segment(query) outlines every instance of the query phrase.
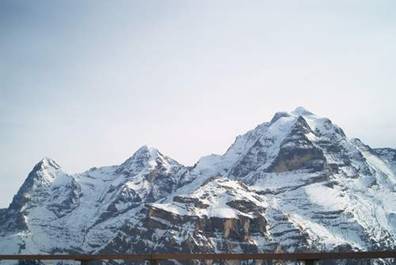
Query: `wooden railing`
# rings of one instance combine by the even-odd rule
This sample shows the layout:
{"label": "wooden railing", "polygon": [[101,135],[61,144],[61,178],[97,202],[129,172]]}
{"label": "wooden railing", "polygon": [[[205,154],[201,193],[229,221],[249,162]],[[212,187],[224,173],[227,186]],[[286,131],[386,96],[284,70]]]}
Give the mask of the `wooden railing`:
{"label": "wooden railing", "polygon": [[34,261],[57,260],[71,260],[80,261],[82,265],[87,265],[90,261],[111,260],[122,260],[145,261],[149,261],[151,265],[158,265],[161,260],[176,260],[180,261],[193,260],[214,260],[218,261],[233,260],[265,260],[300,261],[305,262],[306,265],[312,265],[315,261],[324,260],[336,260],[359,259],[384,259],[391,258],[396,259],[396,251],[370,251],[368,252],[310,252],[288,253],[262,253],[252,254],[210,253],[206,254],[184,253],[164,253],[142,254],[120,254],[98,255],[85,255],[81,254],[71,255],[0,255],[0,260],[13,260]]}

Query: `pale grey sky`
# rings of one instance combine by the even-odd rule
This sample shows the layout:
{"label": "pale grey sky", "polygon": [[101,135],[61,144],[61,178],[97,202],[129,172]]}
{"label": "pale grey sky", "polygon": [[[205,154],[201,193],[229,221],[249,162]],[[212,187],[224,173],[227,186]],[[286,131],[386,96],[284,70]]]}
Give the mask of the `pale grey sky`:
{"label": "pale grey sky", "polygon": [[271,118],[274,112],[303,106],[319,115],[326,116],[344,128],[349,137],[358,137],[370,145],[396,147],[395,99],[396,95],[396,1],[315,1],[122,1],[37,1],[1,0],[0,5],[0,179],[0,207],[6,207],[35,163],[45,156],[53,158],[69,172],[77,172],[96,166],[121,163],[143,144],[153,146],[182,163],[192,165],[200,156],[211,153],[223,153],[236,136]]}

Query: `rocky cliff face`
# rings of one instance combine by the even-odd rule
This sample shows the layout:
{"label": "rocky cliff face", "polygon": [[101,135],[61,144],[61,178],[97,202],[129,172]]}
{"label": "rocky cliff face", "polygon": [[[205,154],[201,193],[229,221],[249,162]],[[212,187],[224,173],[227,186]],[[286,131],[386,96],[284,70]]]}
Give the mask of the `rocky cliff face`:
{"label": "rocky cliff face", "polygon": [[294,111],[276,113],[273,119],[238,137],[224,155],[210,155],[199,160],[194,167],[185,167],[153,148],[143,147],[121,165],[91,169],[80,174],[72,175],[65,173],[57,163],[50,159],[44,159],[35,166],[14,198],[9,208],[0,210],[0,252],[5,253],[138,253],[150,251],[163,252],[244,252],[323,250],[345,250],[394,249],[396,244],[396,150],[388,148],[374,149],[356,139],[349,139],[341,129],[326,118],[319,117],[301,107]]}

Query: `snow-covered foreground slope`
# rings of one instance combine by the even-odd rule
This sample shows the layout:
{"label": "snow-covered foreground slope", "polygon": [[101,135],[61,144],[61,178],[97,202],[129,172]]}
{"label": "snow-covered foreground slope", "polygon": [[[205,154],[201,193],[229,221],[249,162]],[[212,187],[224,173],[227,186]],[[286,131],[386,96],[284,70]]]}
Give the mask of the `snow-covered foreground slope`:
{"label": "snow-covered foreground slope", "polygon": [[8,208],[0,211],[0,253],[137,253],[150,251],[165,252],[181,251],[188,252],[253,252],[274,251],[395,249],[396,241],[396,150],[388,148],[374,150],[357,139],[348,139],[342,129],[326,118],[319,117],[301,107],[291,112],[276,113],[273,119],[238,137],[225,154],[202,157],[194,167],[185,167],[153,148],[143,147],[121,165],[91,169],[80,174],[69,175],[52,159],[43,159],[34,168]]}

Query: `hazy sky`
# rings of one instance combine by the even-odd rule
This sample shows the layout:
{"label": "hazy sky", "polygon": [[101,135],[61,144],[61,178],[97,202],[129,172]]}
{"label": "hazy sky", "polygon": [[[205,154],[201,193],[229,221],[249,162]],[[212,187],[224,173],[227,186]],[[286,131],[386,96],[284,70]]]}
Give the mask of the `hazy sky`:
{"label": "hazy sky", "polygon": [[342,0],[316,1],[188,1],[31,1],[1,0],[0,6],[0,207],[6,207],[34,164],[44,156],[52,157],[69,172],[77,172],[96,166],[121,163],[143,144],[153,146],[182,163],[192,165],[200,156],[211,153],[223,153],[236,136],[271,118],[275,111],[291,110],[300,105],[319,115],[328,117],[343,128],[349,137],[357,137],[374,147],[383,146],[396,147],[396,1],[348,1]]}

